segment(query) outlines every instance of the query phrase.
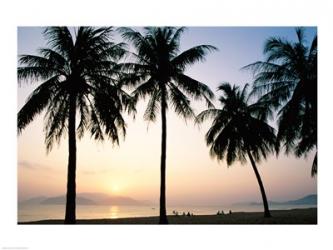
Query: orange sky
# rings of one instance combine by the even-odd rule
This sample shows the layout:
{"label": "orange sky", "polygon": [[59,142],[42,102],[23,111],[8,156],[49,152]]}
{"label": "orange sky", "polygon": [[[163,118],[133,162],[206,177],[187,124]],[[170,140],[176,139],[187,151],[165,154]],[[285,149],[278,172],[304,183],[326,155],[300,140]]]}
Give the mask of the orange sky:
{"label": "orange sky", "polygon": [[[168,112],[167,175],[167,197],[170,204],[189,203],[201,204],[206,203],[229,203],[246,200],[260,200],[260,194],[257,182],[250,164],[241,165],[236,163],[227,169],[226,162],[218,162],[210,157],[204,141],[204,136],[210,122],[205,123],[200,129],[191,122],[185,123],[173,114]],[[120,147],[114,146],[109,142],[100,143],[92,141],[88,134],[77,144],[77,192],[103,192],[118,195],[125,195],[136,199],[157,202],[159,197],[159,178],[160,142],[160,122],[151,123],[147,130],[147,123],[141,118],[142,112],[139,112],[135,121],[129,123],[126,139],[120,143]],[[55,146],[52,152],[46,155],[42,126],[42,117],[36,122],[28,127],[18,139],[18,161],[19,199],[40,195],[57,195],[65,193],[66,181],[67,153],[67,141],[63,140],[60,147]],[[269,199],[280,200],[296,198],[311,193],[316,193],[316,179],[310,177],[311,155],[308,161],[282,155],[277,159],[273,156],[259,164],[260,171]]]}

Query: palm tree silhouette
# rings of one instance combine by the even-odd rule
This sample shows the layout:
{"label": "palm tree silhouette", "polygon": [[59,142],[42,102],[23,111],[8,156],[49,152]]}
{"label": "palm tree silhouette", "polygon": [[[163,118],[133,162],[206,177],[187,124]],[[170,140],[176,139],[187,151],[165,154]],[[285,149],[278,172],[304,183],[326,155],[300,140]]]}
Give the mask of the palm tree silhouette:
{"label": "palm tree silhouette", "polygon": [[[19,59],[20,65],[17,70],[19,82],[27,80],[34,82],[43,81],[29,97],[24,105],[18,113],[18,134],[39,114],[46,109],[45,120],[45,141],[48,153],[55,142],[60,143],[61,137],[68,132],[68,167],[65,224],[72,224],[76,222],[75,202],[76,196],[76,135],[81,139],[84,133],[88,129],[95,140],[103,140],[105,135],[110,138],[113,143],[119,143],[119,129],[125,137],[125,123],[121,112],[126,108],[133,108],[131,97],[122,91],[115,79],[119,73],[115,69],[117,62],[125,54],[124,44],[116,44],[110,41],[109,37],[112,32],[112,28],[105,28],[79,27],[73,36],[68,27],[47,27],[43,33],[48,42],[48,47],[39,50],[40,56],[32,55],[21,55]],[[77,117],[80,121],[76,124]]]}
{"label": "palm tree silhouette", "polygon": [[199,61],[203,61],[208,52],[216,50],[215,47],[208,45],[200,45],[189,49],[179,54],[180,38],[185,28],[163,27],[146,27],[143,34],[131,28],[119,28],[122,37],[133,44],[136,50],[133,54],[136,63],[127,63],[123,64],[123,69],[127,70],[127,76],[122,80],[126,83],[136,88],[132,94],[137,98],[144,98],[149,96],[149,100],[147,108],[144,114],[144,118],[149,121],[155,121],[157,113],[161,112],[162,126],[161,155],[160,217],[159,224],[168,224],[166,213],[166,191],[165,187],[166,165],[166,150],[167,122],[166,111],[171,103],[176,113],[186,119],[194,117],[188,96],[198,99],[204,98],[209,106],[211,105],[210,100],[213,96],[211,90],[204,84],[184,74],[186,67]]}
{"label": "palm tree silhouette", "polygon": [[[288,154],[291,150],[299,157],[308,153],[314,149],[317,151],[317,34],[312,41],[310,47],[306,46],[306,40],[303,28],[296,28],[297,41],[293,42],[280,38],[275,37],[269,38],[266,42],[264,47],[265,61],[259,61],[244,67],[253,70],[255,77],[253,93],[261,97],[262,101],[266,101],[271,106],[278,110],[278,122],[277,149],[282,142]],[[317,173],[317,154],[316,152],[312,167],[312,177]]]}
{"label": "palm tree silhouette", "polygon": [[207,119],[213,119],[213,122],[205,137],[208,146],[210,146],[210,155],[220,160],[226,159],[228,166],[232,164],[235,160],[239,160],[241,163],[245,163],[248,156],[256,176],[260,189],[263,201],[265,217],[271,217],[270,213],[264,187],[259,173],[256,164],[262,158],[266,159],[268,154],[274,152],[276,140],[274,129],[266,123],[267,118],[271,116],[272,112],[265,103],[257,102],[249,105],[249,101],[250,95],[247,93],[248,85],[247,83],[241,91],[237,86],[232,86],[228,83],[223,83],[217,88],[223,93],[219,100],[222,106],[222,109],[211,108],[200,113],[196,118],[196,123],[201,123]]}

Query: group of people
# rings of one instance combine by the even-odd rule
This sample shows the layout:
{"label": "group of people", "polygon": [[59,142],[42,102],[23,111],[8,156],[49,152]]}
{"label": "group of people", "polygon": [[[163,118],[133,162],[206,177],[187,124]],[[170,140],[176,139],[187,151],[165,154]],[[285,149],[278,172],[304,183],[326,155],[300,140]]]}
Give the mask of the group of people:
{"label": "group of people", "polygon": [[[181,215],[182,216],[194,216],[194,214],[189,212],[185,213],[184,211]],[[172,211],[173,215],[178,216],[180,216],[180,213],[178,211],[174,210]],[[223,215],[225,214],[223,210],[220,211],[219,209],[217,212],[217,215]],[[232,214],[232,210],[229,210],[229,214]]]}
{"label": "group of people", "polygon": [[[194,216],[194,214],[189,212],[185,213],[184,211],[181,215],[184,216]],[[179,214],[180,216],[179,212],[175,210],[174,209],[172,213],[176,216],[179,216]]]}
{"label": "group of people", "polygon": [[[223,210],[219,211],[218,209],[217,214],[218,215],[224,215],[225,214]],[[232,214],[232,212],[233,211],[229,210],[229,214]]]}

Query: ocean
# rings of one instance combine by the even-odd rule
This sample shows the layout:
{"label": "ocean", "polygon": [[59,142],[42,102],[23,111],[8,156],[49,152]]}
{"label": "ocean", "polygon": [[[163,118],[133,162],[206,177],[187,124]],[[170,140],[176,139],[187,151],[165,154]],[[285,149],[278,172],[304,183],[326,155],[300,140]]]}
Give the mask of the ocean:
{"label": "ocean", "polygon": [[[123,205],[115,206],[93,205],[77,205],[76,212],[77,219],[121,218],[132,217],[136,217],[159,216],[159,206],[127,206]],[[65,205],[24,205],[20,204],[18,207],[18,222],[52,219],[64,219],[65,209]],[[180,214],[189,212],[195,215],[204,215],[215,214],[219,211],[223,210],[226,214],[230,210],[233,212],[250,212],[263,211],[263,205],[237,205],[220,206],[171,206],[167,207],[167,214],[172,215],[174,210]],[[281,210],[299,208],[305,208],[316,207],[316,205],[278,205],[272,204],[270,206],[270,210]]]}

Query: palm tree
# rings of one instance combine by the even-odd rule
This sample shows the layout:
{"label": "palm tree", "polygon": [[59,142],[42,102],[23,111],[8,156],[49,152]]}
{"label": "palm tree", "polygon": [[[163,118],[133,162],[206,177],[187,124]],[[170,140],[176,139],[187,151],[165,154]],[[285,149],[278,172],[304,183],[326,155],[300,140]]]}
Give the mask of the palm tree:
{"label": "palm tree", "polygon": [[[313,150],[317,150],[317,35],[313,39],[309,48],[307,45],[303,28],[296,28],[297,42],[291,42],[285,39],[274,37],[268,39],[264,46],[265,61],[259,61],[249,65],[245,66],[245,68],[253,70],[255,79],[253,93],[259,96],[270,105],[278,111],[278,136],[277,134],[278,149],[282,142],[288,154],[291,150],[299,157],[307,154]],[[312,175],[317,174],[317,152],[313,160],[312,171]]]}
{"label": "palm tree", "polygon": [[[30,80],[34,83],[42,81],[28,98],[25,104],[18,113],[18,134],[39,114],[46,109],[45,120],[45,140],[47,152],[51,151],[54,142],[60,143],[61,137],[68,132],[68,167],[65,223],[72,224],[76,222],[75,204],[76,196],[76,136],[81,139],[87,129],[96,140],[103,140],[105,135],[110,138],[113,143],[119,143],[119,129],[125,137],[125,123],[121,113],[125,107],[131,107],[131,97],[123,92],[116,81],[118,72],[114,70],[117,62],[125,54],[124,44],[116,44],[110,41],[109,37],[112,32],[112,28],[105,28],[79,27],[73,36],[68,27],[47,27],[43,33],[48,42],[48,47],[39,50],[39,55],[21,55],[19,59],[18,76],[19,82]],[[78,117],[78,126],[76,122]]]}
{"label": "palm tree", "polygon": [[216,50],[215,47],[208,45],[198,45],[179,54],[180,36],[186,28],[162,27],[146,27],[143,34],[131,28],[121,28],[120,30],[122,37],[133,44],[137,52],[132,54],[136,63],[127,63],[123,64],[123,69],[127,70],[127,76],[122,80],[127,84],[136,88],[132,94],[137,98],[144,98],[148,96],[149,100],[147,108],[144,114],[144,118],[149,121],[155,121],[157,114],[160,110],[162,122],[161,157],[160,215],[159,224],[168,224],[166,213],[166,191],[165,187],[166,165],[166,148],[167,126],[167,119],[166,112],[170,104],[174,109],[176,113],[186,119],[195,117],[187,96],[197,99],[203,99],[211,106],[210,100],[214,96],[208,86],[184,74],[186,67],[199,61],[203,61],[208,52]]}
{"label": "palm tree", "polygon": [[223,83],[217,88],[224,94],[218,99],[222,106],[221,109],[212,108],[204,111],[199,114],[196,119],[196,123],[201,123],[207,119],[213,119],[213,122],[205,137],[208,146],[210,146],[210,155],[220,160],[226,159],[228,166],[232,164],[235,160],[239,160],[241,163],[245,163],[247,156],[250,161],[259,185],[262,197],[264,208],[264,217],[271,217],[263,183],[257,168],[256,163],[262,158],[266,159],[268,154],[274,152],[274,148],[276,141],[276,137],[273,128],[266,123],[267,118],[272,115],[271,111],[265,103],[257,102],[249,105],[249,100],[250,96],[247,92],[248,84],[246,84],[242,90],[235,86],[232,86],[228,83]]}

